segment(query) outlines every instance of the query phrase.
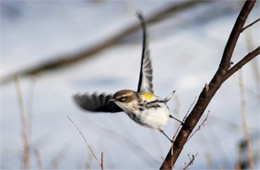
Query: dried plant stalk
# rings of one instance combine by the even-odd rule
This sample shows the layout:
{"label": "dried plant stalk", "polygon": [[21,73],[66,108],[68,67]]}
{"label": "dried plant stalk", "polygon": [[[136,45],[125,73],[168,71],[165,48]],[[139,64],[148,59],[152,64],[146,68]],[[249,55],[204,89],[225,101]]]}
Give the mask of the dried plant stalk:
{"label": "dried plant stalk", "polygon": [[91,147],[87,140],[80,129],[79,128],[69,116],[67,114],[67,117],[77,130],[80,134],[87,146],[90,152],[96,160],[102,169],[101,163],[98,159]]}
{"label": "dried plant stalk", "polygon": [[241,107],[241,115],[242,125],[244,132],[246,144],[247,148],[248,158],[250,169],[254,169],[254,163],[253,156],[251,148],[251,142],[248,129],[247,123],[245,102],[245,98],[244,87],[243,83],[242,70],[240,70],[239,73],[239,87],[240,91]]}
{"label": "dried plant stalk", "polygon": [[25,113],[24,104],[23,100],[20,86],[19,81],[17,74],[15,74],[14,77],[16,88],[17,95],[19,106],[20,118],[21,122],[22,138],[24,151],[23,156],[24,169],[30,169],[30,161],[29,148],[27,132],[26,124],[26,120]]}

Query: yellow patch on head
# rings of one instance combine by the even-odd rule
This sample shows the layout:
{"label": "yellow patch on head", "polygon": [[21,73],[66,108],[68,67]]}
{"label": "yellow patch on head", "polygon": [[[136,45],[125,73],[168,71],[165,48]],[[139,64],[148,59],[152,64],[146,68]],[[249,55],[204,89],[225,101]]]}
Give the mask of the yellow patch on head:
{"label": "yellow patch on head", "polygon": [[155,98],[155,96],[153,94],[149,93],[144,93],[140,95],[143,97],[142,98],[146,99],[147,100],[151,100]]}

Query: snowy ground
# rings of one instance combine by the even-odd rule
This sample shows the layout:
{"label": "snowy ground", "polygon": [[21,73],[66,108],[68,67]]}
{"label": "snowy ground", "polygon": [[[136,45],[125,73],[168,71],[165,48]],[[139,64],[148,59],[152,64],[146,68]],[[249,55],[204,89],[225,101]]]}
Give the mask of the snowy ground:
{"label": "snowy ground", "polygon": [[[57,165],[61,169],[73,169],[85,167],[87,162],[92,159],[91,168],[100,168],[97,163],[91,156],[81,136],[66,116],[71,118],[81,130],[99,158],[101,152],[104,152],[104,163],[106,169],[136,168],[141,169],[158,169],[167,153],[170,146],[169,141],[158,132],[150,129],[139,126],[129,119],[124,113],[110,114],[86,114],[75,105],[72,99],[72,95],[78,92],[92,92],[96,91],[112,93],[120,89],[135,89],[137,85],[141,53],[141,36],[127,39],[123,42],[75,66],[57,71],[45,73],[37,76],[33,82],[31,78],[20,79],[20,84],[27,113],[32,105],[31,162],[31,168],[37,168],[34,150],[39,150],[44,168],[53,168]],[[135,11],[140,8],[145,15],[150,13],[155,9],[166,7],[171,2],[119,1],[107,2],[65,1],[1,1],[1,43],[0,76],[18,69],[36,64],[58,55],[79,50],[101,41],[109,35],[134,22],[138,22],[135,16]],[[204,5],[188,12],[181,13],[148,28],[150,36],[150,46],[154,72],[154,89],[158,96],[165,97],[175,88],[176,96],[169,105],[172,111],[177,109],[180,119],[184,117],[188,109],[205,84],[209,82],[216,70],[226,42],[239,11],[241,5],[230,1]],[[208,169],[210,160],[213,168],[232,169],[237,160],[239,141],[244,137],[241,121],[240,95],[238,81],[238,74],[234,74],[220,89],[208,107],[209,116],[205,126],[189,140],[178,160],[176,168],[184,168],[184,162],[189,162],[188,155],[199,153],[190,169]],[[9,168],[16,169],[22,167],[22,160],[23,148],[21,138],[20,114],[15,85],[14,82],[1,86],[0,104],[1,122],[1,169]],[[250,135],[254,136],[253,147],[254,153],[259,147],[259,88],[250,62],[243,69],[243,81],[245,88],[246,110]],[[236,62],[249,52],[246,42],[251,35],[253,47],[259,46],[260,25],[257,24],[241,35],[232,61]],[[171,120],[164,128],[167,134],[173,134],[178,124]],[[254,10],[250,15],[248,22],[252,22],[259,17],[259,3],[257,3]],[[260,67],[259,58],[253,61]],[[33,98],[29,97],[33,91]],[[195,19],[200,16],[200,20]]]}

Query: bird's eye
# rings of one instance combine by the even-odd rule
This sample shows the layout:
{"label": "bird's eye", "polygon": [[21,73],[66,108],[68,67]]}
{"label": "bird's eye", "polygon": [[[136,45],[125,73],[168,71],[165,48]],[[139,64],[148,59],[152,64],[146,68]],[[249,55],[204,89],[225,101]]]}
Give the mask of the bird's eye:
{"label": "bird's eye", "polygon": [[126,99],[126,97],[121,97],[119,100],[122,102],[124,102]]}

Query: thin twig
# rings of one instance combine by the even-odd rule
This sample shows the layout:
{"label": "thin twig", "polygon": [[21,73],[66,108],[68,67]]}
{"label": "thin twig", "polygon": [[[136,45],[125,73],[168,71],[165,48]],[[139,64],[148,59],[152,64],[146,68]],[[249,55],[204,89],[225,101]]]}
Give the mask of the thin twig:
{"label": "thin twig", "polygon": [[78,131],[86,144],[90,152],[96,160],[100,166],[101,168],[101,164],[94,152],[91,147],[87,140],[80,129],[79,128],[69,116],[67,114],[67,117],[74,126]]}
{"label": "thin twig", "polygon": [[104,170],[104,152],[101,152],[101,170]]}
{"label": "thin twig", "polygon": [[27,132],[26,126],[26,122],[25,113],[24,104],[20,87],[19,80],[17,74],[15,74],[14,77],[16,88],[16,89],[18,100],[20,112],[21,127],[22,133],[22,137],[24,150],[23,161],[24,165],[24,169],[28,169],[27,170],[30,168],[30,161],[29,148]]}
{"label": "thin twig", "polygon": [[259,21],[260,21],[260,18],[258,18],[258,19],[244,27],[241,31],[241,33],[245,30],[253,25]]}
{"label": "thin twig", "polygon": [[195,159],[198,154],[197,152],[194,156],[192,153],[191,157],[188,153],[189,162],[187,165],[185,162],[185,168],[184,166],[183,170],[187,170],[188,168],[189,167],[193,164]]}
{"label": "thin twig", "polygon": [[260,46],[248,54],[236,64],[231,68],[230,68],[224,76],[223,79],[225,81],[227,79],[237,71],[241,68],[247,63],[253,59],[258,55],[260,54]]}
{"label": "thin twig", "polygon": [[196,132],[197,134],[197,130],[198,132],[204,125],[205,127],[205,122],[207,121],[208,117],[210,111],[209,110],[205,118],[195,131],[190,135],[187,141],[189,141]]}
{"label": "thin twig", "polygon": [[184,120],[186,119],[192,108],[195,104],[197,99],[197,97],[196,95],[193,101],[189,107],[185,115]]}
{"label": "thin twig", "polygon": [[[188,114],[189,113],[191,109],[194,105],[197,99],[197,97],[195,97],[194,100],[189,107],[183,119],[184,122],[186,118],[187,118]],[[172,139],[173,139],[174,142],[178,134],[181,129],[181,125],[179,124],[176,131],[175,132]],[[172,143],[171,148],[171,154],[173,154],[173,149],[174,145]]]}
{"label": "thin twig", "polygon": [[246,115],[245,102],[244,87],[243,83],[242,70],[240,70],[239,73],[239,84],[240,92],[241,104],[241,108],[242,124],[244,132],[246,144],[247,148],[248,158],[250,169],[254,169],[254,163],[253,156],[251,148],[251,142],[248,130]]}
{"label": "thin twig", "polygon": [[[194,100],[189,107],[183,119],[184,122],[187,117],[191,109],[194,105],[197,99],[197,97],[195,97]],[[181,127],[181,125],[179,125],[174,135],[173,134],[173,139],[172,137],[173,141],[174,141],[176,137],[177,136],[179,131],[180,131]]]}

